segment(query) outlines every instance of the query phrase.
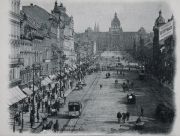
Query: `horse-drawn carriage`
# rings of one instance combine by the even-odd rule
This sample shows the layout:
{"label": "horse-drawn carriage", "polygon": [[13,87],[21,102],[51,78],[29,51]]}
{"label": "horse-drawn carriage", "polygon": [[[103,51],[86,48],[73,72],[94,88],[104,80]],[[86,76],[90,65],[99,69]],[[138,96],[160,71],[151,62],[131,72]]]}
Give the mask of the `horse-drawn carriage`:
{"label": "horse-drawn carriage", "polygon": [[127,94],[127,103],[130,104],[135,104],[136,102],[136,98],[135,94],[131,93],[132,94]]}
{"label": "horse-drawn carriage", "polygon": [[86,86],[87,84],[86,85],[85,81],[79,81],[77,84],[81,86]]}
{"label": "horse-drawn carriage", "polygon": [[83,89],[83,85],[78,83],[77,83],[74,89],[74,91]]}
{"label": "horse-drawn carriage", "polygon": [[81,114],[82,109],[82,105],[79,101],[75,101],[73,102],[69,102],[68,105],[68,115],[71,117],[79,117]]}
{"label": "horse-drawn carriage", "polygon": [[106,78],[109,78],[110,77],[110,73],[106,73]]}

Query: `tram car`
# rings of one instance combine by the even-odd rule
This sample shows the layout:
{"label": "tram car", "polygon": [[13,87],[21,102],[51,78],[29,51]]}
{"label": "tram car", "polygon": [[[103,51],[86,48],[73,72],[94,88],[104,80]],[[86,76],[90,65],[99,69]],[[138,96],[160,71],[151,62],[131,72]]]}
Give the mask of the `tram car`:
{"label": "tram car", "polygon": [[81,114],[82,109],[82,105],[79,101],[75,101],[73,102],[69,102],[68,105],[68,116],[71,117],[79,117]]}

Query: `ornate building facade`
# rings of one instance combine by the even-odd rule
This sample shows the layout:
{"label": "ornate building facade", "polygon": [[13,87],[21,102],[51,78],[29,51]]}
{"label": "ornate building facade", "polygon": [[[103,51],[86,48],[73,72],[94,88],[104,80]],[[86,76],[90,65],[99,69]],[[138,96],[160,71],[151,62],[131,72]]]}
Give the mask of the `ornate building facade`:
{"label": "ornate building facade", "polygon": [[87,30],[83,33],[79,33],[76,37],[85,37],[87,34],[90,39],[96,43],[96,46],[97,52],[108,51],[112,51],[129,50],[133,50],[134,41],[135,43],[136,41],[136,45],[139,46],[139,39],[141,35],[146,42],[148,39],[148,33],[146,33],[145,29],[142,27],[138,30],[135,32],[124,32],[117,14],[116,12],[114,15],[114,17],[111,22],[111,25],[108,32],[101,32],[97,31],[97,26],[95,23],[94,31]]}
{"label": "ornate building facade", "polygon": [[[154,33],[153,42],[153,74],[162,82],[168,82],[168,84],[173,84],[174,75],[175,71],[175,34],[175,29],[174,20],[173,16],[166,22],[162,14],[161,9],[159,12],[159,15],[155,21],[153,29]],[[170,36],[162,40],[159,40],[159,28],[169,22],[170,21],[172,21],[173,25],[173,34]]]}
{"label": "ornate building facade", "polygon": [[[10,39],[11,45],[11,53],[9,57],[11,61],[10,62],[10,86],[20,86],[20,88],[28,87],[32,86],[32,82],[38,85],[43,78],[49,76],[56,74],[56,76],[62,67],[63,69],[63,64],[67,62],[67,65],[74,65],[76,60],[76,56],[74,50],[74,24],[73,17],[67,15],[66,10],[62,3],[58,4],[56,1],[53,9],[50,14],[44,9],[36,5],[31,4],[26,6],[23,6],[20,12],[20,0],[12,0],[11,7],[12,11],[10,11],[11,32]],[[34,74],[34,80],[32,79]],[[64,59],[66,60],[64,63]]]}
{"label": "ornate building facade", "polygon": [[10,62],[10,70],[9,74],[10,84],[9,82],[10,87],[13,87],[19,85],[21,83],[20,74],[20,70],[24,63],[24,61],[20,56],[20,0],[11,0],[10,3],[11,4],[10,19],[11,30],[10,37],[10,46],[11,51],[9,56]]}
{"label": "ornate building facade", "polygon": [[[55,2],[54,9],[52,11],[52,15],[54,15],[57,19],[60,18],[60,32],[59,30],[58,34],[60,41],[59,41],[62,46],[64,53],[66,56],[67,60],[64,62],[67,63],[69,65],[73,65],[76,60],[76,57],[74,49],[74,21],[72,16],[70,16],[66,13],[66,9],[61,2],[59,6],[57,3],[58,2]],[[63,24],[61,23],[64,22]]]}

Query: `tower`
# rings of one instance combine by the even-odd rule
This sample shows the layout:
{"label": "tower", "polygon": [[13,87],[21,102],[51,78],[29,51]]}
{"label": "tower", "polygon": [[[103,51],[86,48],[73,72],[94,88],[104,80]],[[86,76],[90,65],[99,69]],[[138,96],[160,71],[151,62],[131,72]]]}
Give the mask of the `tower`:
{"label": "tower", "polygon": [[97,32],[99,32],[99,22],[97,25]]}
{"label": "tower", "polygon": [[137,50],[136,41],[134,37],[133,51],[134,58],[135,56],[136,58],[136,48]]}
{"label": "tower", "polygon": [[121,36],[122,32],[122,29],[120,21],[118,17],[117,18],[117,13],[115,12],[113,20],[111,22],[111,26],[109,30],[110,34],[110,36],[111,42],[110,47],[111,45],[110,50],[115,51],[121,50],[123,47],[124,46],[119,44],[122,42],[120,42],[122,38]]}
{"label": "tower", "polygon": [[162,13],[160,9],[159,14],[159,15],[155,21],[155,23],[153,29],[154,33],[153,44],[153,59],[154,73],[155,75],[160,72],[158,70],[159,68],[158,66],[160,62],[160,52],[159,37],[159,27],[165,24],[165,20],[162,16]]}
{"label": "tower", "polygon": [[95,32],[99,32],[99,24],[96,24],[95,22],[94,31]]}
{"label": "tower", "polygon": [[113,20],[111,22],[111,26],[109,30],[111,33],[118,33],[122,32],[122,29],[120,21],[118,17],[117,18],[117,13],[115,12]]}

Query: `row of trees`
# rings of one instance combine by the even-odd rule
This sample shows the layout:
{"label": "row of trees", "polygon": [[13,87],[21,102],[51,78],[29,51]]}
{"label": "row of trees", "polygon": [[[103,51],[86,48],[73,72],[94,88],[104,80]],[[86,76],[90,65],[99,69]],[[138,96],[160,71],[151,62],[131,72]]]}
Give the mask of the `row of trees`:
{"label": "row of trees", "polygon": [[151,74],[156,77],[159,81],[164,82],[172,83],[173,81],[175,70],[175,55],[174,51],[175,45],[174,37],[172,36],[170,36],[170,37],[166,39],[162,45],[159,45],[158,53],[156,55],[156,61],[153,57],[154,53],[155,55],[153,48],[153,44],[154,43],[150,42],[147,44],[143,41],[146,41],[141,37],[140,36],[138,47],[134,41],[133,50],[131,53],[135,60],[144,65],[147,73]]}

